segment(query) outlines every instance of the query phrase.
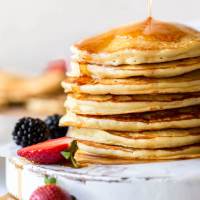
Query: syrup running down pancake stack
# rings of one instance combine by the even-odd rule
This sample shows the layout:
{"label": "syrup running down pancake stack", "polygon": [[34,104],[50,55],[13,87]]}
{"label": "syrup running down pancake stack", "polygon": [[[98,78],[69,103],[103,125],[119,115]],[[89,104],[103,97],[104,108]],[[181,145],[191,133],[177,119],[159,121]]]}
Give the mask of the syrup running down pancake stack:
{"label": "syrup running down pancake stack", "polygon": [[186,26],[179,24],[162,22],[149,18],[145,21],[114,29],[108,32],[82,41],[76,44],[72,48],[73,55],[72,64],[72,68],[62,85],[67,93],[67,98],[65,104],[66,110],[66,114],[59,123],[63,126],[71,126],[69,136],[77,140],[78,148],[74,158],[80,163],[90,163],[113,164],[133,163],[137,161],[145,161],[193,158],[200,156],[200,32]]}

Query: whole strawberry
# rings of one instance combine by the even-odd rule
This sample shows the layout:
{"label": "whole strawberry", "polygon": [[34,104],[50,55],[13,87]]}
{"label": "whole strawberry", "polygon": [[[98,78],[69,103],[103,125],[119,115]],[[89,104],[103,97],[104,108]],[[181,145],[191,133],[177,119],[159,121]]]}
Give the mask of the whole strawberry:
{"label": "whole strawberry", "polygon": [[[43,186],[40,187],[33,192],[29,200],[72,200],[71,196],[66,192],[64,191],[54,183],[47,183],[47,185]],[[52,181],[50,178],[50,182]]]}
{"label": "whole strawberry", "polygon": [[48,63],[47,70],[49,72],[58,72],[65,73],[67,69],[68,65],[67,67],[67,62],[63,59],[57,59],[59,60],[54,60]]}

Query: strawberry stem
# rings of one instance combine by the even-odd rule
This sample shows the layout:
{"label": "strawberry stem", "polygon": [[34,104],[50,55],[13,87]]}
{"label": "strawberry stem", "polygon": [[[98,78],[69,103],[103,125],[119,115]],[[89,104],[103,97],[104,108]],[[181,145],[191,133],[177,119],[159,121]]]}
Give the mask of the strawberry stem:
{"label": "strawberry stem", "polygon": [[56,178],[52,177],[45,176],[45,180],[44,181],[46,185],[52,184],[56,184]]}
{"label": "strawberry stem", "polygon": [[77,142],[75,139],[74,142],[73,140],[69,149],[61,152],[62,156],[66,159],[70,161],[75,168],[78,168],[79,167],[74,157],[75,154],[78,149]]}

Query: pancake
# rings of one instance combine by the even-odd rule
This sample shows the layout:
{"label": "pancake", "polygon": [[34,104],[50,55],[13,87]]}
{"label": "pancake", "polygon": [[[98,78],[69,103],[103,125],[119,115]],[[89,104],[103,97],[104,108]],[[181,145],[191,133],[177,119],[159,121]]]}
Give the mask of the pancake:
{"label": "pancake", "polygon": [[[93,164],[96,165],[98,164],[103,165],[114,165],[131,164],[137,164],[150,162],[150,161],[151,160],[133,160],[129,159],[113,158],[101,157],[97,155],[93,154],[89,154],[89,153],[78,150],[77,150],[75,155],[74,157],[78,166],[83,167]],[[151,161],[152,162],[156,162],[155,160],[153,161]]]}
{"label": "pancake", "polygon": [[164,93],[177,93],[196,92],[200,91],[200,70],[196,70],[198,71],[191,72],[178,77],[168,78],[159,78],[161,79],[143,77],[139,77],[123,79],[93,79],[89,77],[77,77],[79,78],[68,77],[61,83],[66,92],[86,93],[89,94],[118,94],[116,95],[124,94],[122,95],[129,94],[141,94]]}
{"label": "pancake", "polygon": [[8,104],[8,102],[7,98],[4,93],[1,93],[0,91],[0,109],[1,109],[5,108]]}
{"label": "pancake", "polygon": [[79,62],[100,64],[105,65],[115,65],[130,64],[153,63],[164,62],[186,58],[195,57],[200,56],[200,33],[196,30],[181,24],[164,22],[152,19],[150,16],[147,20],[140,22],[117,28],[104,33],[79,42],[74,45],[71,49],[74,54],[73,58]]}
{"label": "pancake", "polygon": [[82,63],[74,62],[71,63],[71,70],[66,74],[69,76],[77,77],[82,76],[90,76],[96,78],[108,78],[112,79],[121,78],[126,78],[138,76],[152,77],[156,78],[169,77],[178,76],[195,70],[200,69],[200,57],[195,57],[197,58],[191,58],[174,61],[163,63],[150,64],[130,65],[110,66],[91,64]]}
{"label": "pancake", "polygon": [[54,96],[33,98],[29,99],[26,103],[26,109],[31,112],[34,113],[38,114],[42,114],[49,115],[57,113],[58,114],[64,114],[64,110],[65,111],[63,106],[64,102],[64,98],[63,94],[62,96],[57,95],[56,97]]}
{"label": "pancake", "polygon": [[168,148],[179,147],[194,144],[200,143],[200,128],[186,129],[172,129],[157,131],[135,132],[123,132],[109,131],[105,131],[97,129],[75,128],[71,127],[68,132],[68,136],[80,140],[85,140],[104,144],[121,146],[133,148],[144,149],[151,149]]}
{"label": "pancake", "polygon": [[0,97],[0,110],[5,108],[8,104],[7,100],[5,99],[1,99]]}
{"label": "pancake", "polygon": [[65,75],[64,71],[58,70],[50,70],[38,76],[32,77],[30,77],[12,74],[8,72],[0,71],[0,96],[2,96],[6,99],[8,103],[24,103],[30,99],[30,98],[47,96],[60,94],[62,91],[62,89],[60,85],[61,81],[64,79]]}
{"label": "pancake", "polygon": [[[101,159],[102,158],[112,159],[117,161],[118,159],[123,160],[131,160],[134,162],[140,160],[149,160],[149,161],[178,159],[195,158],[200,157],[200,144],[191,145],[182,147],[173,148],[167,149],[165,148],[153,150],[147,149],[123,148],[125,147],[114,146],[101,144],[88,141],[78,141],[77,143],[79,151],[78,150],[78,154],[79,152],[84,154],[85,153],[89,155],[97,157]],[[78,162],[78,159],[75,154],[75,158]]]}
{"label": "pancake", "polygon": [[[77,163],[77,165],[84,167],[92,164],[97,165],[97,164],[104,165],[118,165],[135,164],[141,164],[153,162],[153,163],[158,162],[163,162],[167,160],[165,159],[154,160],[136,159],[132,159],[114,158],[104,157],[94,154],[89,154],[89,153],[78,150],[74,156]],[[199,155],[193,154],[195,155],[188,155],[182,158],[183,159],[192,159],[199,158]],[[178,160],[174,158],[172,159],[169,160]],[[181,159],[180,157],[179,159]]]}
{"label": "pancake", "polygon": [[161,94],[139,95],[97,95],[77,94],[73,93],[67,95],[67,99],[65,102],[65,107],[69,110],[73,112],[78,114],[99,115],[110,115],[119,114],[134,113],[152,111],[170,109],[183,107],[195,105],[200,104],[200,93],[194,93],[172,94]]}
{"label": "pancake", "polygon": [[102,116],[98,115],[81,115],[73,113],[68,111],[66,115],[61,118],[60,123],[61,126],[74,126],[80,128],[82,127],[87,128],[92,128],[105,130],[128,131],[133,132],[137,131],[150,130],[156,130],[172,128],[183,128],[181,129],[197,127],[200,125],[200,106],[192,106],[194,107],[189,107],[174,109],[159,111],[140,113],[125,114],[117,115],[106,115]]}

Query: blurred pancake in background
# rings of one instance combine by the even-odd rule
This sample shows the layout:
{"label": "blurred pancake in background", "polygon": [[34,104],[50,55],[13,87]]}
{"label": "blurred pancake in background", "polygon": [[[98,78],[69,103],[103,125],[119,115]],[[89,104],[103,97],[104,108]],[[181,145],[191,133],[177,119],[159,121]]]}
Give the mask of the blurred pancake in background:
{"label": "blurred pancake in background", "polygon": [[26,106],[27,111],[34,113],[38,113],[46,115],[55,114],[55,113],[64,114],[65,108],[64,110],[63,104],[64,106],[64,95],[62,95],[55,97],[56,96],[48,97],[32,98],[27,101]]}
{"label": "blurred pancake in background", "polygon": [[[10,114],[12,109],[15,112],[14,110],[19,107],[23,110],[27,108],[27,111],[32,111],[39,114],[44,113],[44,109],[49,113],[56,110],[59,106],[59,108],[56,113],[58,113],[62,110],[60,108],[64,103],[64,99],[57,98],[62,95],[61,81],[64,79],[66,71],[66,63],[62,60],[57,60],[59,61],[54,61],[49,64],[47,69],[41,74],[37,76],[29,76],[20,74],[16,74],[4,71],[0,71],[0,96],[2,96],[0,104],[0,109],[6,111],[7,109]],[[53,104],[52,99],[54,99],[54,103]],[[58,101],[56,104],[56,98]],[[45,102],[47,103],[45,106]],[[51,105],[49,104],[51,101]]]}

